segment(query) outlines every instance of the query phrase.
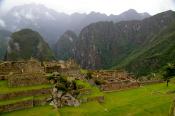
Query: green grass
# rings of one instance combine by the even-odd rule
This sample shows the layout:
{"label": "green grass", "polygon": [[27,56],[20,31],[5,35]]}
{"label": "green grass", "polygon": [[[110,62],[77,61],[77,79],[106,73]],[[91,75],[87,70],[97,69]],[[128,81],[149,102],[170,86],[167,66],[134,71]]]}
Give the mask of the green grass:
{"label": "green grass", "polygon": [[87,82],[79,80],[76,80],[77,85],[81,85],[82,86],[86,89],[92,90],[91,91],[91,93],[80,97],[84,97],[82,98],[87,97],[85,98],[89,97],[102,96],[103,94],[96,86],[92,86]]}
{"label": "green grass", "polygon": [[5,93],[16,92],[20,91],[35,90],[39,89],[48,88],[52,87],[53,86],[49,84],[39,85],[32,86],[20,87],[9,88],[8,85],[7,81],[0,81],[0,94]]}
{"label": "green grass", "polygon": [[58,111],[54,110],[49,106],[45,106],[33,108],[25,110],[17,111],[9,113],[4,114],[3,116],[21,116],[25,114],[27,114],[27,116],[54,116],[58,115],[65,116],[167,116],[171,105],[174,98],[175,94],[167,94],[168,90],[169,91],[175,90],[175,84],[170,84],[167,88],[165,83],[161,83],[163,84],[159,84],[144,86],[139,88],[122,91],[118,92],[104,93],[105,99],[105,103],[99,104],[101,103],[95,102],[91,102],[82,104],[78,107],[66,107],[59,109],[58,110]]}

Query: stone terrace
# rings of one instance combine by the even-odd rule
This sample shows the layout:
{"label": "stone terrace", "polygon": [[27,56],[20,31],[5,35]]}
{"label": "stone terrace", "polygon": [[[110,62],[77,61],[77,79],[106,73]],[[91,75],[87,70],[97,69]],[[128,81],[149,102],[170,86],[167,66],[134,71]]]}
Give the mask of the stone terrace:
{"label": "stone terrace", "polygon": [[21,109],[30,108],[39,105],[45,104],[46,100],[51,93],[52,85],[50,85],[45,74],[44,69],[40,62],[37,61],[33,59],[32,59],[28,61],[10,61],[2,62],[0,65],[0,113],[3,112],[7,112]]}

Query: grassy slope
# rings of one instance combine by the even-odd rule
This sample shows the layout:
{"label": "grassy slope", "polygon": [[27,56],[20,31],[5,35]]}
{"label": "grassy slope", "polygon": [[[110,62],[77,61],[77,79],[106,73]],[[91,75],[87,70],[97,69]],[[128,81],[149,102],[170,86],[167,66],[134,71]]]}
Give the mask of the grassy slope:
{"label": "grassy slope", "polygon": [[133,72],[136,74],[142,75],[146,75],[152,72],[156,72],[158,71],[164,66],[168,63],[175,63],[175,58],[174,60],[175,54],[175,23],[163,31],[157,36],[153,38],[149,41],[141,48],[137,50],[134,51],[124,59],[121,63],[117,65],[117,69],[118,67],[122,67],[126,69],[131,72]]}
{"label": "grassy slope", "polygon": [[86,89],[90,89],[91,91],[91,93],[86,95],[80,96],[80,98],[87,98],[99,96],[102,96],[103,94],[96,86],[92,86],[88,83],[83,81],[77,80],[76,81],[77,84],[82,86],[86,88]]}
{"label": "grassy slope", "polygon": [[20,97],[15,99],[7,100],[2,100],[0,101],[0,105],[4,105],[11,104],[15,103],[29,100],[33,100],[33,97],[31,96],[29,97]]}
{"label": "grassy slope", "polygon": [[21,91],[34,90],[45,88],[49,88],[53,86],[49,84],[41,85],[29,86],[23,87],[19,87],[9,88],[7,85],[7,81],[0,81],[0,93],[5,93],[14,92]]}
{"label": "grassy slope", "polygon": [[163,84],[158,84],[141,87],[140,88],[123,91],[117,92],[108,93],[104,93],[105,97],[105,103],[101,104],[100,104],[96,102],[91,102],[83,104],[79,107],[65,107],[57,111],[48,106],[37,107],[26,110],[17,111],[9,113],[3,114],[3,116],[20,116],[26,114],[28,114],[28,116],[57,116],[61,115],[66,116],[93,116],[91,115],[100,116],[112,116],[116,115],[123,116],[132,116],[130,115],[139,116],[167,116],[172,102],[175,94],[166,94],[166,92],[171,90],[175,90],[175,84],[169,84],[171,85],[167,88],[165,83],[161,83]]}

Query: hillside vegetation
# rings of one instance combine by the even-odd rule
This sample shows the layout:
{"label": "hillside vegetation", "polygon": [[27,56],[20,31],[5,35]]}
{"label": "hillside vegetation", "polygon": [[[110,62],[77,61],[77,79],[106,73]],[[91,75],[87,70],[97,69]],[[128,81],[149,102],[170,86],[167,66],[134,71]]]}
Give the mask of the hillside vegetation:
{"label": "hillside vegetation", "polygon": [[[143,70],[148,73],[152,72],[156,68],[157,71],[164,64],[170,62],[166,60],[172,59],[172,54],[168,55],[160,52],[173,52],[173,42],[174,44],[173,35],[173,29],[170,27],[174,21],[175,17],[175,11],[166,11],[142,20],[140,21],[138,20],[124,21],[116,23],[107,21],[108,22],[101,22],[93,23],[82,29],[76,42],[71,44],[70,41],[62,41],[61,37],[56,46],[60,49],[56,50],[56,53],[63,53],[63,58],[74,58],[83,68],[90,69],[108,69],[114,67],[118,67],[127,69],[129,71],[133,71],[132,69],[139,64],[140,61],[142,66],[146,68],[145,69],[138,66],[137,70],[133,73],[139,73],[144,75]],[[151,47],[156,47],[157,50],[153,51],[154,53],[148,53],[145,57],[153,60],[150,62],[152,65],[156,64],[155,68],[149,67],[149,63],[145,65],[140,59],[135,59],[135,62],[131,63],[134,58],[148,49],[149,52],[150,52]],[[155,61],[152,57],[157,57],[161,54],[165,54],[160,57],[162,63],[164,59],[164,63],[160,65],[158,60]],[[71,46],[71,51],[64,48],[65,46]],[[171,46],[167,45],[165,41],[171,42]],[[60,59],[61,54],[56,58]],[[167,29],[164,33],[161,31]],[[68,52],[70,55],[65,56]],[[166,38],[170,38],[167,41]],[[163,51],[162,48],[166,48]],[[166,58],[162,57],[166,55]],[[62,47],[58,47],[61,45]]]}
{"label": "hillside vegetation", "polygon": [[175,23],[174,23],[166,29],[162,31],[156,36],[152,38],[152,39],[145,43],[143,47],[134,51],[123,60],[118,66],[119,68],[123,67],[128,70],[128,71],[133,72],[136,74],[142,75],[146,75],[151,73],[155,73],[160,71],[163,70],[163,66],[164,67],[169,63],[175,63]]}
{"label": "hillside vegetation", "polygon": [[8,44],[8,47],[6,55],[6,60],[13,60],[30,59],[32,57],[41,60],[49,60],[54,59],[54,55],[52,51],[49,47],[48,45],[43,39],[38,32],[33,31],[29,29],[23,29],[23,30],[16,32],[11,35],[11,38]]}

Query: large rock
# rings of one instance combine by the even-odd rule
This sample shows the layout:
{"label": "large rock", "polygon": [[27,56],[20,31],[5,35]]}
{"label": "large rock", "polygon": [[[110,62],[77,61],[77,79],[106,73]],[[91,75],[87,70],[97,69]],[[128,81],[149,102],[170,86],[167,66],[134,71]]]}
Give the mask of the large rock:
{"label": "large rock", "polygon": [[65,106],[79,106],[80,104],[78,100],[74,98],[71,94],[67,93],[61,97],[61,103]]}

